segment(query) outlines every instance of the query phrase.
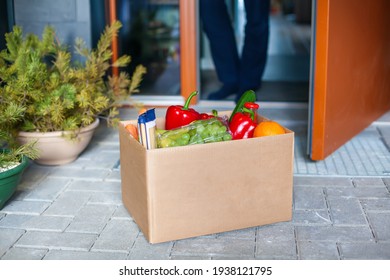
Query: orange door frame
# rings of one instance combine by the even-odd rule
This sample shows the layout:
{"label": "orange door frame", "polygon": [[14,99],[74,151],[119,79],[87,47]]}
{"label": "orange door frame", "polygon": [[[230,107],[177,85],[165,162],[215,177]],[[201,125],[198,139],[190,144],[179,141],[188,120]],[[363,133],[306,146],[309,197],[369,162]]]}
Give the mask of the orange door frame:
{"label": "orange door frame", "polygon": [[[109,0],[108,6],[109,14],[109,23],[111,24],[117,20],[116,11],[116,0]],[[111,45],[112,53],[112,62],[115,62],[118,58],[118,40],[117,36],[113,36]],[[119,72],[119,71],[118,67],[114,67],[113,66],[112,71],[113,76],[118,76]]]}
{"label": "orange door frame", "polygon": [[[197,36],[198,32],[197,27],[197,0],[179,0],[180,14],[180,70],[181,90],[181,94],[185,100],[193,91],[198,89],[198,66],[197,43]],[[196,95],[191,101],[192,105],[197,102]]]}

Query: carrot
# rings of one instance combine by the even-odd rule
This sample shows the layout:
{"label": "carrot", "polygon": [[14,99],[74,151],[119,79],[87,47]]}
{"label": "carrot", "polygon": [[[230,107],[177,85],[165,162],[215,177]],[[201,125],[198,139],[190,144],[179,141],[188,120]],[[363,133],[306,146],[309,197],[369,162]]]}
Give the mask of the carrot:
{"label": "carrot", "polygon": [[129,132],[132,137],[138,141],[139,140],[137,127],[135,125],[131,124],[127,124],[125,127],[125,129]]}

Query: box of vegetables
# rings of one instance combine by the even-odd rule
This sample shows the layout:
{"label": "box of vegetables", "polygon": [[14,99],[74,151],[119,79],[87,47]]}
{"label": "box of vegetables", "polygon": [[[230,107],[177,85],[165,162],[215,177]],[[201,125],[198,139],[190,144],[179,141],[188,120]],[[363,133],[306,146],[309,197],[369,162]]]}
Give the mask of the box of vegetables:
{"label": "box of vegetables", "polygon": [[183,106],[168,106],[165,118],[155,118],[153,109],[146,111],[136,120],[122,121],[119,128],[122,189],[122,197],[123,203],[150,243],[156,243],[227,231],[292,220],[292,208],[294,132],[258,114],[258,108],[253,91],[247,91],[242,97],[233,111],[225,112],[200,113],[188,107],[188,102]]}

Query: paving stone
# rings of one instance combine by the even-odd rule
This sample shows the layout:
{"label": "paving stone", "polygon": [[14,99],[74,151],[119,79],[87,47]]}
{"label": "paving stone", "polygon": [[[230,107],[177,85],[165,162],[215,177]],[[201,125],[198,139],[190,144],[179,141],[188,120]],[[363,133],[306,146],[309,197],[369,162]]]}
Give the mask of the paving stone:
{"label": "paving stone", "polygon": [[[116,152],[119,156],[120,150],[119,143],[119,139],[118,137],[118,142],[98,142],[98,151],[107,152]],[[118,135],[119,137],[119,133],[117,130]]]}
{"label": "paving stone", "polygon": [[[209,258],[212,260],[229,260],[255,260],[257,259],[253,256],[233,256],[235,255],[230,256],[224,255],[226,256],[220,255],[216,255]],[[207,258],[202,258],[205,259]]]}
{"label": "paving stone", "polygon": [[[121,181],[120,170],[117,166],[119,157],[119,144],[117,130],[106,129],[103,125],[99,136],[75,162],[61,167],[43,167],[32,163],[25,173],[20,187],[8,205],[0,213],[0,259],[42,259],[71,260],[84,259],[88,260],[133,259],[145,259],[156,260],[161,259],[184,260],[215,259],[333,259],[389,259],[390,233],[390,177],[316,177],[319,173],[339,172],[335,168],[344,168],[348,174],[352,174],[345,161],[345,157],[339,155],[331,160],[332,167],[327,165],[328,161],[312,164],[302,160],[303,166],[296,170],[314,174],[311,176],[294,176],[294,203],[293,220],[289,222],[216,234],[188,239],[151,245],[147,241],[121,202]],[[361,221],[365,214],[359,204],[366,211],[369,225]],[[3,239],[6,230],[16,234]],[[67,182],[57,195],[55,189],[60,188],[61,182]],[[74,221],[68,226],[60,221]],[[46,188],[38,188],[46,184]]]}
{"label": "paving stone", "polygon": [[315,188],[295,186],[294,189],[293,193],[294,203],[294,209],[325,209],[327,208],[324,195],[323,190],[322,188]]}
{"label": "paving stone", "polygon": [[25,234],[15,243],[15,247],[43,248],[53,249],[68,250],[82,250],[87,251],[90,249],[97,237],[97,234],[83,234],[79,233],[59,232],[61,233],[55,232],[30,231]]}
{"label": "paving stone", "polygon": [[121,190],[121,184],[120,182],[112,181],[106,181],[94,182],[83,180],[77,180],[73,182],[68,186],[67,190],[85,191],[104,192],[120,192]]}
{"label": "paving stone", "polygon": [[121,192],[93,192],[95,193],[91,193],[90,203],[108,204],[117,205],[123,204],[122,203],[122,199]]}
{"label": "paving stone", "polygon": [[43,258],[48,251],[47,249],[39,249],[21,248],[17,248],[13,247],[0,259],[5,260],[39,260],[43,259]]}
{"label": "paving stone", "polygon": [[133,221],[120,219],[111,219],[107,224],[107,225],[99,236],[94,245],[91,251],[118,251],[126,253],[129,252],[133,245],[135,240],[139,234],[139,230],[137,225]]}
{"label": "paving stone", "polygon": [[119,205],[113,215],[113,218],[117,218],[130,219],[132,220],[132,218],[128,211],[127,210],[122,203],[121,205]]}
{"label": "paving stone", "polygon": [[386,178],[382,178],[382,180],[387,187],[389,187],[390,185],[390,177],[384,177]]}
{"label": "paving stone", "polygon": [[70,179],[66,178],[46,178],[46,179],[36,186],[34,188],[26,197],[25,199],[32,200],[37,200],[52,201],[56,199],[61,192],[65,189],[66,185],[70,183]]}
{"label": "paving stone", "polygon": [[272,243],[283,242],[294,242],[295,238],[294,230],[294,226],[289,223],[276,223],[278,224],[273,224],[269,225],[261,226],[257,228],[256,238],[256,242],[261,241]]}
{"label": "paving stone", "polygon": [[222,258],[227,257],[232,257],[238,259],[249,258],[253,258],[255,249],[255,241],[244,239],[238,239],[233,242],[229,239],[207,238],[191,238],[187,239],[176,241],[172,251],[172,257],[177,255],[184,256],[193,256],[216,257],[218,256]]}
{"label": "paving stone", "polygon": [[331,177],[316,177],[294,176],[294,187],[297,186],[306,186],[319,187],[323,187],[330,186],[328,187],[337,186],[346,186],[353,187],[351,178]]}
{"label": "paving stone", "polygon": [[294,210],[293,213],[293,217],[292,221],[294,225],[325,225],[330,225],[332,222],[329,216],[328,211],[329,210],[322,210],[318,209],[320,210]]}
{"label": "paving stone", "polygon": [[332,160],[336,168],[337,172],[336,174],[356,174],[355,172],[351,173],[350,168],[347,169],[348,166],[344,163],[344,160],[343,155],[345,155],[346,154],[342,146],[340,148],[337,152],[330,154],[330,156],[325,160],[328,161],[328,162]]}
{"label": "paving stone", "polygon": [[66,230],[68,232],[98,233],[102,231],[107,222],[112,215],[116,207],[111,205],[86,205],[79,211],[69,226]]}
{"label": "paving stone", "polygon": [[[95,154],[99,149],[101,145],[97,142],[96,141],[96,134],[95,132],[93,139],[93,140],[87,147],[79,156],[78,159],[91,161]],[[99,129],[99,128],[100,127],[96,128]]]}
{"label": "paving stone", "polygon": [[366,242],[362,243],[342,243],[340,244],[342,259],[359,260],[390,260],[390,243],[386,243],[380,242],[376,243],[372,242]]}
{"label": "paving stone", "polygon": [[311,241],[298,241],[298,245],[299,259],[306,260],[336,260],[340,259],[336,243],[335,242]]}
{"label": "paving stone", "polygon": [[381,187],[386,186],[381,178],[353,178],[353,183],[357,188],[362,187]]}
{"label": "paving stone", "polygon": [[94,141],[95,141],[100,144],[102,143],[107,144],[111,143],[111,144],[115,145],[119,145],[119,134],[117,130],[117,129],[112,128],[104,127],[101,125],[95,132],[94,137]]}
{"label": "paving stone", "polygon": [[349,174],[354,175],[363,175],[367,174],[367,170],[365,164],[361,161],[363,161],[360,156],[360,154],[356,147],[355,141],[350,141],[343,145],[342,150],[345,152],[344,157],[346,165],[346,168],[347,166],[349,170],[354,170],[353,172],[349,171]]}
{"label": "paving stone", "polygon": [[257,229],[256,227],[253,227],[244,229],[229,231],[217,234],[217,238],[221,238],[232,239],[236,240],[237,239],[244,239],[253,240],[254,242],[255,238]]}
{"label": "paving stone", "polygon": [[295,240],[294,227],[290,224],[281,224],[277,224],[258,227],[257,232],[256,240],[256,244],[255,259],[297,259],[297,250]]}
{"label": "paving stone", "polygon": [[268,243],[264,241],[258,241],[257,244],[256,248],[255,259],[278,260],[292,260],[297,259],[297,250],[295,242],[280,242],[276,243],[270,242]]}
{"label": "paving stone", "polygon": [[10,247],[11,248],[14,244],[25,232],[24,230],[14,229],[4,229],[0,228],[0,257],[4,255]]}
{"label": "paving stone", "polygon": [[34,187],[36,185],[44,179],[49,173],[53,168],[51,167],[38,165],[34,163],[30,163],[28,167],[24,172],[20,182],[18,185],[18,189],[26,189]]}
{"label": "paving stone", "polygon": [[78,179],[85,180],[85,179],[94,181],[98,181],[102,180],[107,176],[109,175],[110,171],[107,169],[91,169],[93,168],[87,169],[76,169],[56,168],[58,169],[53,169],[48,176],[51,177],[60,177]]}
{"label": "paving stone", "polygon": [[[217,256],[211,257],[212,256],[198,255],[171,255],[170,259],[173,260],[209,260],[218,259],[218,257]],[[228,256],[225,256],[221,258],[223,259],[227,257]],[[233,257],[234,260],[238,259],[235,257]],[[251,259],[247,257],[246,257],[245,259]],[[219,259],[221,259],[220,257]]]}
{"label": "paving stone", "polygon": [[72,169],[70,170],[79,169],[84,169],[88,166],[92,166],[94,162],[90,159],[89,159],[78,157],[75,161],[68,163],[62,166],[61,165],[61,169]]}
{"label": "paving stone", "polygon": [[366,211],[378,211],[376,212],[382,211],[386,211],[390,212],[390,198],[386,198],[384,199],[362,199],[361,202],[363,206]]}
{"label": "paving stone", "polygon": [[373,213],[369,212],[368,215],[370,224],[373,226],[373,229],[375,233],[376,238],[380,241],[390,241],[390,213]]}
{"label": "paving stone", "polygon": [[92,159],[95,165],[100,168],[105,168],[112,169],[117,163],[120,157],[119,151],[119,147],[117,147],[117,150],[105,151],[100,151],[95,153],[93,158]]}
{"label": "paving stone", "polygon": [[24,201],[12,201],[7,204],[0,212],[11,214],[21,214],[34,215],[38,215],[40,214],[48,208],[50,204],[50,202],[40,201],[26,201],[22,200]]}
{"label": "paving stone", "polygon": [[378,128],[382,136],[381,138],[384,142],[386,146],[386,147],[390,147],[390,128],[386,126],[378,126]]}
{"label": "paving stone", "polygon": [[384,166],[378,156],[388,153],[388,152],[384,145],[379,141],[379,135],[372,135],[371,139],[368,137],[356,137],[354,141],[352,141],[360,158],[361,162],[365,168],[367,174],[359,174],[362,175],[376,176],[380,175],[388,173],[388,163],[385,159]]}
{"label": "paving stone", "polygon": [[17,200],[21,201],[25,199],[33,190],[33,188],[31,188],[19,189],[19,185],[12,197],[12,200]]}
{"label": "paving stone", "polygon": [[[332,155],[321,161],[322,169],[322,175],[337,174],[339,173],[339,171],[335,162]],[[306,144],[304,148],[304,149],[306,148]],[[304,152],[306,155],[306,150]],[[325,169],[325,173],[324,171]]]}
{"label": "paving stone", "polygon": [[124,253],[116,252],[115,253],[111,252],[86,252],[82,251],[56,250],[50,250],[46,255],[43,260],[125,260],[128,254]]}
{"label": "paving stone", "polygon": [[91,194],[86,192],[66,191],[60,195],[54,203],[45,211],[44,215],[49,215],[70,216],[75,216],[80,209],[87,203],[91,196]]}
{"label": "paving stone", "polygon": [[134,246],[131,250],[128,259],[137,260],[166,260],[170,259],[170,253],[173,246],[173,242],[167,242],[156,244],[152,244],[148,243],[146,239],[142,236],[139,236],[136,240]]}
{"label": "paving stone", "polygon": [[105,180],[108,181],[121,181],[121,177],[120,170],[111,170],[110,174],[107,176]]}
{"label": "paving stone", "polygon": [[358,199],[349,197],[348,198],[331,196],[328,199],[332,220],[335,225],[363,225],[367,224],[367,222],[362,208]]}
{"label": "paving stone", "polygon": [[383,198],[387,197],[390,198],[390,194],[385,186],[384,185],[382,186],[376,186],[364,187],[362,186],[353,188],[339,187],[332,187],[326,188],[326,192],[327,196],[349,197],[364,198]]}
{"label": "paving stone", "polygon": [[0,228],[12,228],[30,230],[35,230],[56,231],[61,232],[68,226],[72,219],[67,217],[44,216],[40,215],[39,216],[31,215],[20,215],[10,214],[0,221]]}
{"label": "paving stone", "polygon": [[94,191],[99,188],[95,186],[97,182],[92,182],[88,180],[73,180],[68,186],[66,190],[67,191]]}
{"label": "paving stone", "polygon": [[367,226],[306,226],[296,226],[297,238],[298,241],[325,241],[344,242],[367,241],[373,241],[374,239],[370,229],[367,224]]}

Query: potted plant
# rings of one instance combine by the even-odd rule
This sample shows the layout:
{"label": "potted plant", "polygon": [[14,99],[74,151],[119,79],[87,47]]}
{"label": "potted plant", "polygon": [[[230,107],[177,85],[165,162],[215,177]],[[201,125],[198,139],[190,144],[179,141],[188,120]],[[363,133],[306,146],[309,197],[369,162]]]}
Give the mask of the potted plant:
{"label": "potted plant", "polygon": [[0,209],[2,209],[5,204],[11,197],[15,191],[22,175],[22,174],[28,163],[28,158],[36,159],[38,155],[37,151],[34,147],[35,143],[31,142],[23,145],[18,145],[15,140],[12,134],[10,134],[12,125],[19,120],[23,113],[23,110],[17,104],[8,104],[4,102],[0,102],[0,115],[2,116],[0,119]]}
{"label": "potted plant", "polygon": [[111,43],[113,37],[117,35],[122,23],[117,21],[105,28],[95,49],[89,50],[82,39],[77,39],[74,46],[77,53],[83,57],[84,61],[72,62],[71,51],[65,46],[60,44],[56,37],[55,30],[48,25],[44,30],[40,40],[35,34],[23,35],[21,27],[15,26],[12,32],[6,34],[7,49],[0,52],[0,99],[7,104],[18,104],[22,112],[22,117],[13,125],[13,130],[18,132],[18,140],[22,145],[37,139],[36,147],[39,151],[39,157],[37,163],[48,165],[55,165],[68,163],[76,159],[88,144],[93,134],[94,129],[99,125],[99,117],[104,116],[109,125],[115,125],[118,121],[117,117],[118,113],[116,106],[119,102],[130,97],[132,93],[137,91],[146,69],[141,65],[137,66],[131,76],[127,73],[122,72],[115,76],[107,75],[111,67],[126,67],[130,62],[130,57],[126,55],[119,57],[114,63],[110,62],[112,58]]}
{"label": "potted plant", "polygon": [[24,171],[28,164],[28,158],[36,159],[37,155],[37,151],[33,149],[33,142],[23,145],[16,149],[0,149],[0,209],[2,209],[5,204],[11,197],[16,190],[19,182]]}

